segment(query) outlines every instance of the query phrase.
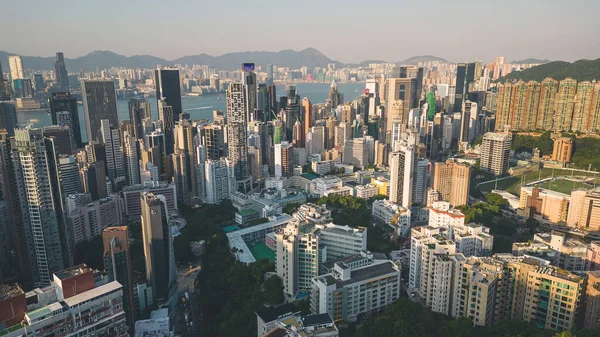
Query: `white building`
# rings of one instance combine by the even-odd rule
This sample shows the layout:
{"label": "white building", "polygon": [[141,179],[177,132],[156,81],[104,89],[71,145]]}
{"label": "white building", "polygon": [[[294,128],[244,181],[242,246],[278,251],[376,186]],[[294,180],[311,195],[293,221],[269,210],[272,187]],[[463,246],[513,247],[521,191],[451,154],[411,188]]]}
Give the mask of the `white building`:
{"label": "white building", "polygon": [[335,167],[336,162],[332,160],[329,160],[325,161],[315,161],[311,162],[311,168],[316,174],[320,175],[324,175],[328,174],[333,170],[335,170],[336,166]]}
{"label": "white building", "polygon": [[356,138],[352,139],[346,139],[344,145],[343,159],[343,163],[352,165],[356,167],[363,168],[369,164],[369,155],[368,146],[365,138]]}
{"label": "white building", "polygon": [[359,185],[354,187],[354,196],[358,198],[367,199],[371,198],[377,195],[379,191],[379,188],[375,185],[371,184],[368,184],[364,185]]}
{"label": "white building", "polygon": [[[411,221],[411,211],[399,205],[388,200],[374,200],[372,207],[372,216],[377,220],[393,228],[397,228],[399,236],[403,236],[409,233]],[[397,225],[393,223],[397,221]]]}
{"label": "white building", "polygon": [[507,173],[508,170],[511,144],[511,135],[508,134],[488,132],[483,137],[480,156],[480,169],[484,171],[492,173],[496,175],[501,175]]}
{"label": "white building", "polygon": [[342,262],[335,263],[332,273],[320,276],[312,280],[311,299],[311,312],[316,313],[328,313],[334,321],[343,320],[349,322],[355,322],[360,314],[366,314],[375,313],[383,309],[398,299],[400,294],[400,281],[401,275],[399,266],[389,261],[353,269]]}
{"label": "white building", "polygon": [[122,212],[119,197],[115,194],[89,203],[85,205],[78,205],[74,200],[79,198],[81,194],[67,196],[72,202],[67,202],[68,207],[67,210],[68,215],[66,217],[67,224],[71,230],[75,244],[91,240],[96,237],[102,234],[103,229],[109,227],[122,225]]}
{"label": "white building", "polygon": [[390,153],[389,157],[390,177],[390,193],[389,197],[390,201],[400,204],[403,207],[407,208],[412,204],[413,177],[415,166],[416,154],[413,146],[409,145],[405,142],[401,142],[397,144],[396,151]]}
{"label": "white building", "polygon": [[236,191],[235,177],[233,164],[227,158],[222,158],[219,160],[207,160],[205,164],[205,175],[206,203],[213,204],[219,203],[224,200],[230,197],[230,193]]}
{"label": "white building", "polygon": [[171,330],[170,321],[168,314],[168,309],[165,308],[152,311],[149,319],[135,321],[135,337],[171,337],[175,335],[173,330]]}

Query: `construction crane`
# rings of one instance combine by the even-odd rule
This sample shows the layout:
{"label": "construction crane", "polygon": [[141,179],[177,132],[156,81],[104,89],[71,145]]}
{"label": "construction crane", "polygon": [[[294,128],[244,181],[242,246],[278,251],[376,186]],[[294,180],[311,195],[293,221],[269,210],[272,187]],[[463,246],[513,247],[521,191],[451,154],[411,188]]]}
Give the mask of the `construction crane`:
{"label": "construction crane", "polygon": [[[394,230],[393,234],[394,242],[397,246],[398,242],[398,231],[399,225],[398,227],[399,217],[405,212],[403,211],[399,212],[388,222],[394,226]],[[411,203],[407,206],[406,210],[407,210],[411,207],[412,203]]]}

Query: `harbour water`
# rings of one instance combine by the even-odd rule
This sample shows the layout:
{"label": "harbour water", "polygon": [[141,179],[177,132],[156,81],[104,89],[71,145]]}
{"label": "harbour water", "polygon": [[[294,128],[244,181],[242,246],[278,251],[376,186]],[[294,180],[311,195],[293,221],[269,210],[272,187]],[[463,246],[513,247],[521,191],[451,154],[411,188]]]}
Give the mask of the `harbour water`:
{"label": "harbour water", "polygon": [[[184,96],[182,99],[182,105],[185,112],[189,113],[192,120],[205,119],[212,120],[212,110],[225,110],[225,98],[223,93],[218,95],[192,96]],[[330,88],[330,84],[320,83],[300,83],[296,85],[298,94],[302,97],[307,97],[314,103],[323,103],[327,97]],[[17,113],[20,125],[25,125],[30,123],[37,127],[42,127],[52,124],[51,117],[46,110],[33,110],[31,111],[22,111]],[[344,101],[351,101],[360,96],[365,85],[364,83],[340,83],[337,88],[344,96]],[[128,104],[128,100],[118,100],[117,105],[119,120],[129,120]],[[87,142],[85,130],[85,121],[82,106],[78,106],[80,122],[83,140]],[[148,98],[151,101],[152,119],[158,119],[157,107],[155,97]],[[285,96],[285,86],[277,86],[276,91],[278,97]]]}

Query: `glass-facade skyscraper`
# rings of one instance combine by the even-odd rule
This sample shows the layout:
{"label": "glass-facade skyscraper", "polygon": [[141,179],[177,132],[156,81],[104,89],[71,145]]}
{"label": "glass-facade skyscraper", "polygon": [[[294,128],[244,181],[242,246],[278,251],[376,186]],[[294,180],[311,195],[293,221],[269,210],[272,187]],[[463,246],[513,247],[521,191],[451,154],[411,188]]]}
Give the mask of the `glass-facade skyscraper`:
{"label": "glass-facade skyscraper", "polygon": [[78,113],[76,97],[67,92],[53,92],[49,102],[52,120],[53,125],[61,125],[61,120],[67,120],[65,119],[59,119],[59,112],[68,112],[70,116],[70,125],[68,125],[72,132],[76,146],[81,149],[84,145],[82,140],[80,123]]}
{"label": "glass-facade skyscraper", "polygon": [[119,125],[117,110],[117,105],[114,81],[110,80],[82,80],[81,85],[83,105],[85,117],[88,142],[93,141],[101,142],[102,138],[101,125],[101,120],[108,119],[110,124],[115,125]]}
{"label": "glass-facade skyscraper", "polygon": [[69,87],[68,74],[64,60],[64,56],[62,52],[56,52],[56,60],[54,65],[55,69],[54,71],[56,82],[58,86],[61,91],[69,91]]}
{"label": "glass-facade skyscraper", "polygon": [[179,115],[183,112],[182,106],[179,70],[174,68],[167,68],[163,69],[155,69],[155,82],[157,103],[161,98],[165,98],[166,104],[172,108],[175,119],[179,119]]}

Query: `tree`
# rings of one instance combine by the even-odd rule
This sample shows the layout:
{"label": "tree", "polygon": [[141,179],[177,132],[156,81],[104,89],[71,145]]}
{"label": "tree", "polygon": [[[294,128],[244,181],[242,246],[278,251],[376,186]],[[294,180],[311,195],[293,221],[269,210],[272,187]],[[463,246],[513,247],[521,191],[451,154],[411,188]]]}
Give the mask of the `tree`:
{"label": "tree", "polygon": [[282,303],[284,299],[283,294],[283,287],[282,283],[281,278],[276,275],[274,275],[265,281],[264,286],[264,298],[265,302],[271,304],[276,305]]}
{"label": "tree", "polygon": [[506,208],[509,204],[507,200],[505,199],[500,195],[496,193],[488,192],[485,196],[487,202],[493,206],[497,206],[501,208]]}

